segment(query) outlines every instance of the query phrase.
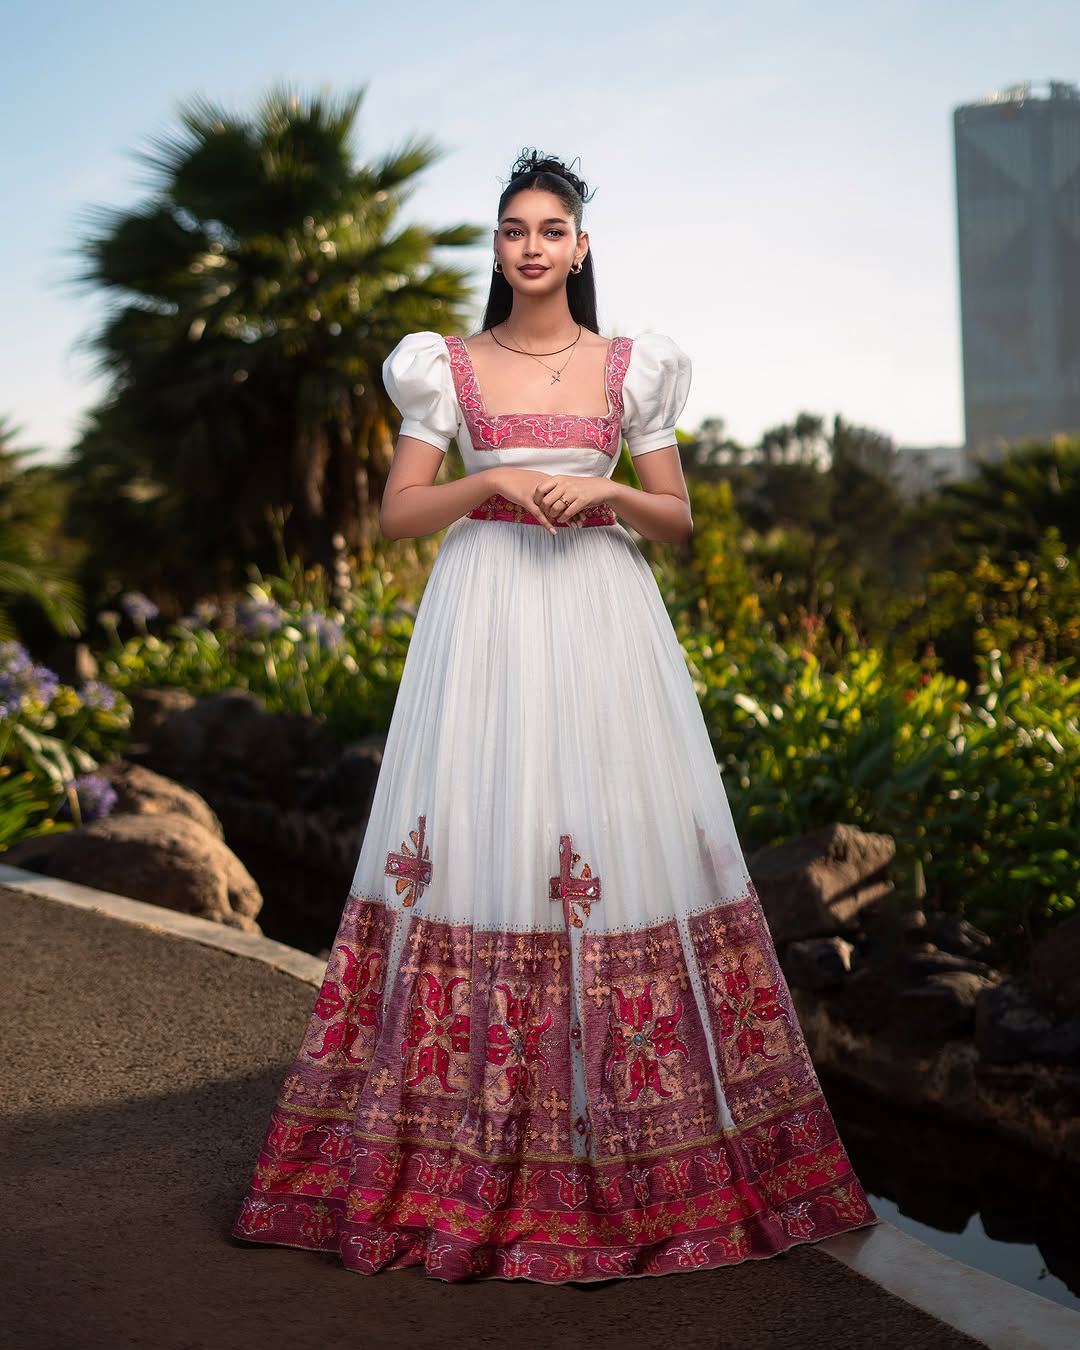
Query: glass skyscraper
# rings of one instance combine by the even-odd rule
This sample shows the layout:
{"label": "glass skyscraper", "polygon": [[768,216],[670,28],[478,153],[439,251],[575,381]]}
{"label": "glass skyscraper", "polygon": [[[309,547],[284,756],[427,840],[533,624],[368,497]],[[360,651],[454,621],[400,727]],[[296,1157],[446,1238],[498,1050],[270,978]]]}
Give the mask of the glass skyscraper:
{"label": "glass skyscraper", "polygon": [[954,119],[966,447],[970,455],[991,452],[1002,443],[1080,430],[1080,89],[1071,83],[1019,84],[954,110]]}

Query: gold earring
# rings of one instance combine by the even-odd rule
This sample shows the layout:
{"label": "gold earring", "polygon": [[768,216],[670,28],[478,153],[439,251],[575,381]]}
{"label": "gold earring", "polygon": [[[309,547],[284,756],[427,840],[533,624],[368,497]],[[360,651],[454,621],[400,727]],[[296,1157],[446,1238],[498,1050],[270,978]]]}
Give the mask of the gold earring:
{"label": "gold earring", "polygon": [[582,273],[583,264],[583,260],[573,263],[570,270],[575,275]]}
{"label": "gold earring", "polygon": [[496,258],[494,262],[493,269],[495,273],[501,274],[503,273],[503,269],[501,264],[497,258]]}

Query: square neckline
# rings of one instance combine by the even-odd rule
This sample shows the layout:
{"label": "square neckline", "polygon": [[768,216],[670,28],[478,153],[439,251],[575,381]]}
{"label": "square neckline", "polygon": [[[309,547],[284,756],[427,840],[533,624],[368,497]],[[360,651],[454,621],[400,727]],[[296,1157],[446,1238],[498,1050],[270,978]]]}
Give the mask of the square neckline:
{"label": "square neckline", "polygon": [[[469,350],[463,338],[454,335],[443,338],[446,343],[454,343],[464,358],[472,385],[472,392],[479,407],[479,416],[492,425],[511,419],[520,420],[528,418],[544,419],[557,418],[566,418],[598,425],[609,424],[617,417],[621,420],[621,400],[616,397],[613,387],[614,359],[621,342],[626,341],[617,336],[608,341],[604,364],[604,385],[607,409],[602,415],[586,415],[563,411],[545,412],[509,412],[494,414],[489,413],[479,379]],[[460,388],[457,396],[462,403]]]}

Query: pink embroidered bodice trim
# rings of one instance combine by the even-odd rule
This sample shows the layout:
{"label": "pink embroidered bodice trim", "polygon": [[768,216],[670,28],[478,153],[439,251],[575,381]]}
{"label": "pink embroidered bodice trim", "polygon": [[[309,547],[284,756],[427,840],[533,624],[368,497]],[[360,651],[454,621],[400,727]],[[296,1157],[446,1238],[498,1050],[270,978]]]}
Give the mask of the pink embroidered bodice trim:
{"label": "pink embroidered bodice trim", "polygon": [[591,447],[611,457],[617,455],[621,441],[620,432],[623,410],[622,388],[630,358],[632,339],[618,336],[610,343],[605,368],[605,383],[610,413],[598,418],[569,414],[542,414],[510,413],[491,416],[487,412],[471,358],[463,339],[448,335],[445,339],[455,388],[474,450],[570,446]]}

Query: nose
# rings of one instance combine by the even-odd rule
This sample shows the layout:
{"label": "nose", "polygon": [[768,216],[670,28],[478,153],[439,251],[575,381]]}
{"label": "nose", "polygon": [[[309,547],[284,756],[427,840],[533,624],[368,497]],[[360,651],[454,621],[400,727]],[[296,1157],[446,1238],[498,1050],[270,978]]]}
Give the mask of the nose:
{"label": "nose", "polygon": [[541,253],[541,240],[539,235],[531,236],[527,239],[524,250],[525,254],[530,257],[537,256]]}

